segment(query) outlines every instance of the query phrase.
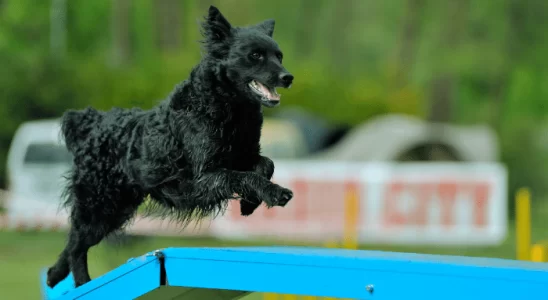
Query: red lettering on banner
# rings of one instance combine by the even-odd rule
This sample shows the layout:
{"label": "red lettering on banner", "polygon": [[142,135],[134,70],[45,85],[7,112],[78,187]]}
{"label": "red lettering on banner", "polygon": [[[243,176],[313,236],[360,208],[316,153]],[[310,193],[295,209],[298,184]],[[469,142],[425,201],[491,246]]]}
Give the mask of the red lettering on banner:
{"label": "red lettering on banner", "polygon": [[258,209],[257,208],[256,213],[261,213],[262,211],[262,216],[265,220],[274,219],[276,218],[276,209],[275,211],[272,207],[271,209],[263,209],[265,210]]}
{"label": "red lettering on banner", "polygon": [[401,194],[404,189],[404,184],[400,182],[394,182],[388,186],[386,193],[387,193],[386,199],[384,205],[384,222],[388,225],[402,225],[407,222],[406,217],[404,213],[399,211],[399,207],[397,204],[398,199],[396,199],[396,196]]}
{"label": "red lettering on banner", "polygon": [[296,206],[295,216],[298,221],[305,221],[307,218],[307,213],[309,202],[308,204],[309,199],[308,194],[308,187],[306,181],[302,180],[296,180],[293,185],[293,191],[294,195],[298,195],[303,200],[295,202]]}
{"label": "red lettering on banner", "polygon": [[489,193],[489,186],[486,182],[476,186],[475,189],[475,208],[474,210],[475,214],[474,218],[476,226],[486,226],[486,217]]}
{"label": "red lettering on banner", "polygon": [[443,226],[448,227],[452,226],[455,222],[453,213],[457,195],[457,185],[449,183],[440,183],[438,190],[438,196],[441,202],[440,204],[441,210],[441,222]]}
{"label": "red lettering on banner", "polygon": [[314,222],[324,224],[337,224],[334,226],[342,226],[344,222],[344,213],[345,197],[348,186],[346,181],[314,180],[296,179],[290,182],[285,182],[280,184],[293,190],[294,194],[294,198],[284,207],[275,207],[268,209],[263,205],[256,210],[250,217],[242,217],[239,212],[239,204],[234,200],[230,205],[230,216],[232,221],[243,222],[247,224],[254,224],[258,226],[266,226],[279,222],[293,222],[304,226],[309,222]]}
{"label": "red lettering on banner", "polygon": [[429,184],[420,184],[422,185],[417,185],[412,188],[417,196],[418,203],[416,211],[414,216],[412,216],[411,221],[412,223],[423,226],[427,225],[428,221],[428,197],[432,194],[434,187]]}
{"label": "red lettering on banner", "polygon": [[473,225],[479,227],[486,226],[486,220],[487,206],[489,198],[490,187],[488,183],[451,182],[447,181],[437,182],[426,182],[414,183],[399,181],[395,181],[387,185],[385,192],[385,198],[383,202],[383,221],[386,226],[404,226],[408,225],[423,226],[430,225],[429,213],[433,207],[438,207],[440,212],[440,224],[445,227],[450,227],[456,225],[456,205],[458,200],[467,201],[471,210],[470,212],[473,216]]}

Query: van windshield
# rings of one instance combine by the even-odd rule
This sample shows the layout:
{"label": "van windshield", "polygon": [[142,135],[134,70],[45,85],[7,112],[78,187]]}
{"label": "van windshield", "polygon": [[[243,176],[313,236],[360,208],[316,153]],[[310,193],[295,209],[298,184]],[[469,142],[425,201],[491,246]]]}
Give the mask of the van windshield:
{"label": "van windshield", "polygon": [[56,164],[63,163],[72,164],[72,155],[68,151],[64,145],[59,145],[51,143],[37,143],[33,144],[30,144],[26,151],[24,159],[24,164]]}

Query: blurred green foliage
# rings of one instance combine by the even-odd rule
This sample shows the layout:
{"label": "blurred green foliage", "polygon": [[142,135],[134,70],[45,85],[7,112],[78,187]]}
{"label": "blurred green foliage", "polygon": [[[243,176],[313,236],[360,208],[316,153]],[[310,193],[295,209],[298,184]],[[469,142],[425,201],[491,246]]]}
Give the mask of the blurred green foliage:
{"label": "blurred green foliage", "polygon": [[[216,4],[234,25],[254,24],[266,18],[276,18],[275,37],[286,54],[284,64],[296,77],[294,88],[284,92],[284,103],[302,106],[332,121],[357,124],[377,115],[391,112],[402,113],[428,118],[434,103],[445,97],[450,101],[439,107],[449,112],[443,121],[460,124],[487,123],[497,130],[501,139],[502,159],[510,167],[510,188],[526,185],[542,193],[547,192],[546,151],[538,141],[547,132],[541,126],[547,117],[548,77],[548,2],[532,0],[471,1],[433,0],[344,0],[340,1],[312,0],[289,1],[229,0],[218,1],[140,0],[67,0],[65,30],[58,31],[59,16],[51,18],[53,4],[64,1],[2,0],[0,4],[0,127],[0,187],[4,184],[5,157],[13,132],[21,122],[31,119],[57,117],[67,108],[79,108],[90,105],[105,109],[115,106],[151,106],[168,94],[176,83],[186,78],[190,69],[200,58],[198,21],[207,11],[209,4]],[[450,83],[441,95],[433,92],[437,79],[444,77]],[[55,49],[50,41],[60,32],[66,34],[66,43]]]}

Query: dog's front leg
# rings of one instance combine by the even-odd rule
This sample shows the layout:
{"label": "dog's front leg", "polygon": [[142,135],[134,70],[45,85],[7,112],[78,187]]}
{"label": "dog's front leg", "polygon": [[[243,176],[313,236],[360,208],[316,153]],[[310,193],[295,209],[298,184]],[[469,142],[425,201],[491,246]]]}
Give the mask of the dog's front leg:
{"label": "dog's front leg", "polygon": [[[266,178],[266,179],[271,180],[274,172],[274,165],[273,161],[269,158],[264,156],[259,156],[257,163],[253,167],[253,171],[259,175]],[[240,201],[240,205],[241,215],[246,216],[250,215],[259,207],[262,202],[258,198],[257,201],[251,201],[251,199],[244,199]]]}
{"label": "dog's front leg", "polygon": [[202,201],[214,201],[217,203],[231,197],[235,193],[239,195],[245,201],[249,201],[253,203],[263,201],[269,206],[285,206],[293,196],[292,191],[282,187],[253,172],[246,172],[223,169],[219,171],[207,173],[203,175],[196,181],[194,191],[195,193],[194,198],[202,199]]}
{"label": "dog's front leg", "polygon": [[253,168],[254,172],[260,175],[265,177],[266,179],[271,180],[272,177],[274,172],[274,165],[273,161],[269,158],[264,156],[260,156],[258,161]]}

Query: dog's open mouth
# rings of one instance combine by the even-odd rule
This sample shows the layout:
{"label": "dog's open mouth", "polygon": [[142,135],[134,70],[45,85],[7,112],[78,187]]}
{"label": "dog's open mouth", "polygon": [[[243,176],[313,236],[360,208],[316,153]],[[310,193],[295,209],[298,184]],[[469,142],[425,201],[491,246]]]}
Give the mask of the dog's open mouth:
{"label": "dog's open mouth", "polygon": [[263,97],[263,100],[274,101],[278,102],[280,99],[281,95],[277,93],[276,89],[274,88],[271,89],[266,86],[263,84],[255,80],[252,80],[249,84],[250,87],[254,92]]}

